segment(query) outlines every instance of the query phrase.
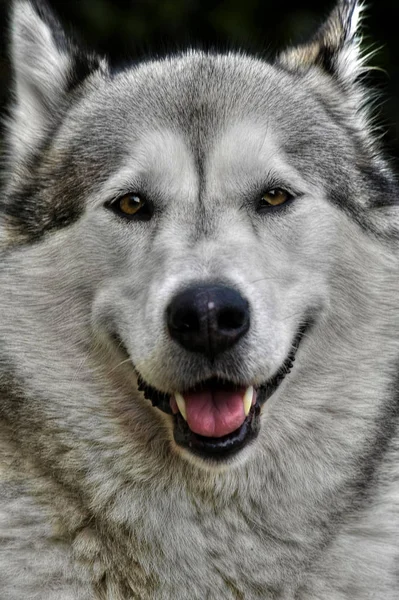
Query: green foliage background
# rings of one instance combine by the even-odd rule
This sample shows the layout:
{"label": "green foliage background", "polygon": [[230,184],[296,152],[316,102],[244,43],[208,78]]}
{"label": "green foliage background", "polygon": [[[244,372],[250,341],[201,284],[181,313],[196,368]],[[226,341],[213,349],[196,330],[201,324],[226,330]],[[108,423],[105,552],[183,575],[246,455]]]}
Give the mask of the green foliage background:
{"label": "green foliage background", "polygon": [[[139,59],[144,56],[178,50],[190,45],[222,49],[241,48],[266,56],[291,42],[298,42],[309,36],[331,9],[334,2],[323,0],[209,0],[73,0],[66,2],[52,0],[48,1],[70,31],[77,31],[79,37],[88,46],[110,56],[115,63]],[[380,99],[377,123],[381,124],[387,150],[399,161],[399,43],[397,29],[399,18],[399,0],[375,0],[366,9],[364,45],[378,50],[372,60],[372,64],[383,69],[370,72],[368,84],[378,90]],[[11,76],[7,53],[7,17],[10,0],[0,0],[0,106],[6,104],[9,96]]]}

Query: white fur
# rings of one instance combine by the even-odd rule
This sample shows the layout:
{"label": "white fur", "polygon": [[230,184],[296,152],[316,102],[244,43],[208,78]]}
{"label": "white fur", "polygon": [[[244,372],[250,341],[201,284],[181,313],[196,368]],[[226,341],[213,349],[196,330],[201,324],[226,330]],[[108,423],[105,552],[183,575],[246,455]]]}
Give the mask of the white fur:
{"label": "white fur", "polygon": [[346,42],[341,52],[338,56],[337,67],[338,74],[342,81],[347,82],[354,82],[365,69],[365,54],[362,50],[361,45],[361,38],[359,31],[364,11],[364,6],[358,3],[354,8],[350,21],[348,25]]}

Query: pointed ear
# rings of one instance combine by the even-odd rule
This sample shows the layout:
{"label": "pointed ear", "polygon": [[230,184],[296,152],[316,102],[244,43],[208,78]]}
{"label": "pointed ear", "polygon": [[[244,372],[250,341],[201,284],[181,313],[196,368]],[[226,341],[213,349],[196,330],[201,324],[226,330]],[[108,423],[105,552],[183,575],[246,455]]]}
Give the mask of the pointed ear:
{"label": "pointed ear", "polygon": [[340,0],[326,21],[315,35],[309,42],[287,50],[280,55],[279,62],[286,68],[293,71],[303,71],[313,67],[318,67],[328,74],[333,76],[345,84],[352,84],[362,71],[363,63],[360,48],[359,26],[361,18],[362,7],[357,0]]}
{"label": "pointed ear", "polygon": [[88,55],[79,50],[77,46],[68,39],[57,20],[45,4],[39,0],[14,0],[12,7],[11,24],[11,59],[14,76],[14,108],[9,128],[11,152],[20,156],[33,149],[59,119],[68,103],[68,93],[94,71],[107,69],[105,63],[94,55]]}

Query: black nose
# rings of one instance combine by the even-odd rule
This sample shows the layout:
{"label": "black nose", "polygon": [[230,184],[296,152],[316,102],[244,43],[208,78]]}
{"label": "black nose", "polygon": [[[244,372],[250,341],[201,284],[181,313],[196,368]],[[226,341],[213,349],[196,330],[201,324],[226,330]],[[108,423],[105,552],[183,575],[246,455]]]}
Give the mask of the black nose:
{"label": "black nose", "polygon": [[249,304],[236,290],[222,285],[203,285],[189,288],[174,297],[167,309],[167,322],[170,335],[186,349],[190,351],[204,354],[212,358],[235,345],[242,336],[248,331],[250,323]]}

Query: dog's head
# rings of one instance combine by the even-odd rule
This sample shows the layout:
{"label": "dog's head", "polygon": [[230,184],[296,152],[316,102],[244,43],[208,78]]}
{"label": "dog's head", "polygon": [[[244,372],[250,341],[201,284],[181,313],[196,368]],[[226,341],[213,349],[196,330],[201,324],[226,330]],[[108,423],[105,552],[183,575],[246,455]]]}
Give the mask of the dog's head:
{"label": "dog's head", "polygon": [[[189,52],[115,72],[98,56],[85,54],[67,39],[52,15],[43,6],[24,0],[15,1],[12,25],[12,54],[15,73],[15,106],[9,125],[8,167],[9,179],[2,203],[9,245],[43,244],[55,259],[68,252],[70,285],[84,293],[91,334],[108,348],[101,356],[113,368],[126,359],[142,394],[132,394],[132,403],[152,403],[173,429],[175,443],[187,456],[196,455],[211,461],[227,461],[256,438],[262,425],[262,410],[300,375],[301,356],[310,351],[312,332],[328,321],[330,302],[345,302],[335,263],[343,254],[342,241],[352,228],[376,231],[380,222],[370,214],[377,208],[388,211],[391,181],[367,127],[363,90],[358,80],[363,71],[357,35],[360,8],[354,0],[342,0],[310,43],[288,50],[271,63],[237,54],[223,55]],[[311,352],[321,351],[321,335]]]}

